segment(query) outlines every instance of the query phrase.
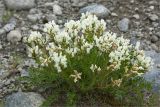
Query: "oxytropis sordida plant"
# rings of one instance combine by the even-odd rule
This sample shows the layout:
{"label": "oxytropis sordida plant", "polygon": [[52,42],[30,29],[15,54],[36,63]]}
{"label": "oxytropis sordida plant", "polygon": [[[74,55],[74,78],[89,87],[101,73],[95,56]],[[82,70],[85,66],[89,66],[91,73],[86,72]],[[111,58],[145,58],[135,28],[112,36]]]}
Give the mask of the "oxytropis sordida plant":
{"label": "oxytropis sordida plant", "polygon": [[29,57],[31,57],[36,61],[37,67],[38,72],[42,74],[48,72],[49,76],[51,73],[53,81],[57,80],[62,82],[64,84],[66,90],[72,90],[76,93],[77,92],[86,92],[94,90],[108,90],[107,93],[113,91],[114,95],[117,92],[124,93],[130,90],[130,91],[134,92],[134,87],[138,84],[139,78],[143,78],[142,75],[148,70],[151,65],[151,58],[145,56],[144,51],[139,49],[140,44],[138,41],[135,47],[131,43],[130,45],[130,40],[119,37],[114,33],[106,31],[106,24],[104,20],[99,20],[95,15],[88,13],[82,14],[81,19],[77,21],[71,20],[66,23],[65,24],[63,29],[60,29],[58,25],[53,21],[50,22],[44,25],[44,32],[39,32],[35,31],[31,33],[29,37],[25,39],[28,49],[28,53]]}

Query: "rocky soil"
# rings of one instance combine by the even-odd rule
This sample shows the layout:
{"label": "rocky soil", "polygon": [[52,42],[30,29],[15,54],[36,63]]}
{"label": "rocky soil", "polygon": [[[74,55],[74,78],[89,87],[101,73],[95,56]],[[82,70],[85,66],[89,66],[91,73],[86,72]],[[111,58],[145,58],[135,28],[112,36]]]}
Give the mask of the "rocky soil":
{"label": "rocky soil", "polygon": [[[149,73],[145,75],[146,79],[154,81],[155,86],[154,91],[160,91],[158,87],[160,83],[160,21],[160,0],[56,0],[0,0],[0,99],[6,99],[6,107],[13,107],[11,101],[15,101],[18,96],[24,97],[20,100],[26,99],[26,97],[30,96],[30,93],[20,93],[25,90],[25,81],[18,81],[18,77],[24,77],[28,76],[28,67],[34,65],[34,61],[28,58],[27,59],[26,51],[25,47],[22,41],[24,37],[29,35],[31,31],[42,31],[43,25],[49,21],[53,20],[63,28],[64,23],[71,19],[75,20],[79,19],[81,13],[88,11],[95,14],[100,18],[102,18],[106,21],[107,25],[107,29],[118,34],[118,36],[123,36],[130,39],[132,44],[135,44],[136,40],[141,42],[141,48],[145,50],[147,55],[152,56],[153,59],[155,59],[155,63],[153,69]],[[21,104],[27,102],[21,102],[23,103],[17,102],[17,104],[20,104],[19,106],[15,105],[15,107],[22,107]],[[29,101],[33,104],[33,100],[26,100]],[[19,92],[16,94],[10,94],[14,92]],[[37,93],[34,97],[35,100],[37,95]],[[1,107],[1,100],[0,105]]]}

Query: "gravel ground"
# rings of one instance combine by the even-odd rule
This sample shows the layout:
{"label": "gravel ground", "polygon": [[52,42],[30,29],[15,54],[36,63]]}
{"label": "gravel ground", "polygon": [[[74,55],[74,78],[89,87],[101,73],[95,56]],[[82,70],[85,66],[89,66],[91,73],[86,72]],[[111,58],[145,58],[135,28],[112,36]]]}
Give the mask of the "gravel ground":
{"label": "gravel ground", "polygon": [[23,83],[17,83],[16,78],[22,76],[28,76],[27,66],[28,67],[35,64],[31,59],[27,58],[25,46],[22,42],[23,37],[28,36],[30,32],[35,30],[38,31],[42,31],[43,25],[49,21],[53,20],[59,25],[63,28],[63,24],[69,20],[73,19],[76,20],[80,18],[80,13],[88,11],[96,14],[99,18],[103,18],[107,24],[107,30],[117,33],[118,36],[123,36],[130,39],[133,44],[137,41],[141,41],[141,48],[147,51],[153,51],[160,52],[160,0],[56,0],[58,1],[52,0],[0,0],[0,98],[4,98],[4,96],[14,91],[23,90]]}

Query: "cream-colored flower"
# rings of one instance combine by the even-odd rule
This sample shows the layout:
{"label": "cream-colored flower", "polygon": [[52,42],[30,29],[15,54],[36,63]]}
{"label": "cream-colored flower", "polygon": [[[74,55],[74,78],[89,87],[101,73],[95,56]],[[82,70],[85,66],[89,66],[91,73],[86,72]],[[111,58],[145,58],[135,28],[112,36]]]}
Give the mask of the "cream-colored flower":
{"label": "cream-colored flower", "polygon": [[99,66],[97,70],[98,72],[102,70],[101,69]]}
{"label": "cream-colored flower", "polygon": [[122,82],[122,79],[114,80],[112,78],[113,86],[117,86],[120,87]]}
{"label": "cream-colored flower", "polygon": [[90,68],[93,73],[97,68],[97,65],[92,64]]}
{"label": "cream-colored flower", "polygon": [[50,64],[51,62],[50,58],[46,58],[40,57],[39,60],[40,58],[41,66],[48,66],[49,62]]}
{"label": "cream-colored flower", "polygon": [[77,70],[74,70],[74,74],[72,74],[69,76],[74,78],[74,79],[75,84],[78,80],[78,79],[82,79],[81,78],[82,73],[78,73]]}
{"label": "cream-colored flower", "polygon": [[41,55],[42,54],[42,50],[40,49],[38,45],[35,46],[30,48],[29,46],[28,49],[28,56],[30,57],[34,57],[32,56],[33,54],[37,55]]}

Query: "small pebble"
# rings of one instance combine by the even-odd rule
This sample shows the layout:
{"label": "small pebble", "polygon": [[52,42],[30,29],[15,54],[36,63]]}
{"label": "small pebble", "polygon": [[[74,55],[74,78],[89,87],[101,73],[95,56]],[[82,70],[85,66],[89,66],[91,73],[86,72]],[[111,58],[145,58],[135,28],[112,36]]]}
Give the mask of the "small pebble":
{"label": "small pebble", "polygon": [[152,6],[148,7],[152,10],[154,10],[154,6]]}
{"label": "small pebble", "polygon": [[154,35],[151,37],[151,41],[153,42],[157,42],[158,41],[158,37]]}
{"label": "small pebble", "polygon": [[158,48],[155,44],[151,44],[152,49],[156,51],[158,51]]}
{"label": "small pebble", "polygon": [[132,18],[139,19],[140,19],[140,16],[137,14],[136,14],[132,16],[134,17]]}
{"label": "small pebble", "polygon": [[118,15],[115,13],[111,13],[111,16],[117,17]]}
{"label": "small pebble", "polygon": [[129,24],[130,20],[128,18],[124,18],[118,22],[118,26],[119,30],[123,32],[127,32],[129,28]]}
{"label": "small pebble", "polygon": [[160,68],[160,64],[157,64],[157,68]]}
{"label": "small pebble", "polygon": [[152,21],[156,21],[160,18],[155,14],[149,14],[149,19]]}

